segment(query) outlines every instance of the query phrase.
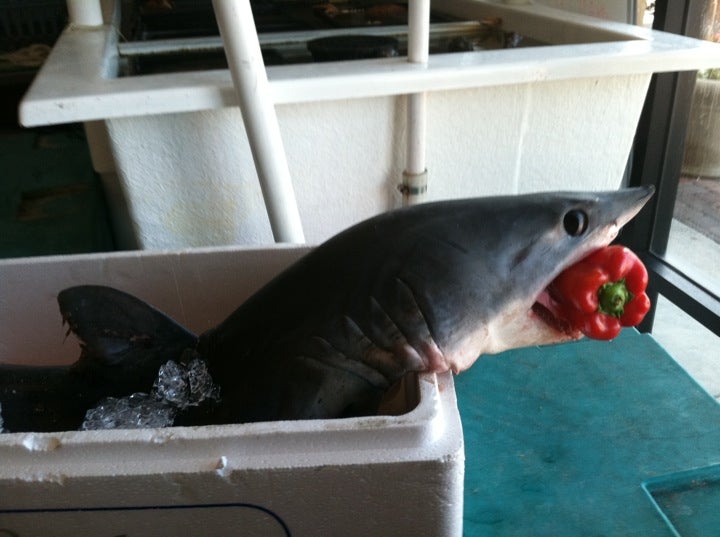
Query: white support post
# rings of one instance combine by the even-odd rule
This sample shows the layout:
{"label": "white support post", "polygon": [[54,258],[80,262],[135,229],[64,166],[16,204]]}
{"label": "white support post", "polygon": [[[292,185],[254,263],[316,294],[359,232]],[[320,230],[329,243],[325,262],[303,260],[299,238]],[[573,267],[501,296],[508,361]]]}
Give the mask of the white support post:
{"label": "white support post", "polygon": [[72,25],[82,27],[97,27],[103,25],[103,18],[101,4],[100,0],[67,0],[66,2],[68,11],[69,21]]}
{"label": "white support post", "polygon": [[278,123],[259,43],[253,16],[249,0],[213,0],[213,5],[238,99],[274,237],[277,242],[301,243],[305,241],[298,209]]}

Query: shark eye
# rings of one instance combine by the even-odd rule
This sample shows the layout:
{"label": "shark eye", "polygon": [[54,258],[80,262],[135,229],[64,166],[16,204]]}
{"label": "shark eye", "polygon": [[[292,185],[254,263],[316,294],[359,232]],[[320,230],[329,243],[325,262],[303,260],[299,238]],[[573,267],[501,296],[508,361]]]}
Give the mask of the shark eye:
{"label": "shark eye", "polygon": [[587,230],[588,224],[588,215],[582,210],[575,209],[567,212],[563,219],[563,226],[568,235],[576,237],[582,235]]}

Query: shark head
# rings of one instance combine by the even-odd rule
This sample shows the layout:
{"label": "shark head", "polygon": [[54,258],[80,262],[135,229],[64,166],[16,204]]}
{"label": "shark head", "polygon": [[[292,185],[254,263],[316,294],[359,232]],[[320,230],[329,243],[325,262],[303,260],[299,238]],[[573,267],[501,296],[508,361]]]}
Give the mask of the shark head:
{"label": "shark head", "polygon": [[578,339],[583,335],[557,315],[547,295],[547,287],[561,272],[595,250],[611,243],[625,224],[635,216],[653,194],[653,188],[633,188],[601,193],[547,193],[443,202],[445,218],[434,220],[431,214],[426,214],[422,244],[404,266],[401,277],[415,291],[418,302],[442,357],[435,361],[435,370],[451,369],[456,372],[466,369],[481,355],[532,345],[542,345]]}

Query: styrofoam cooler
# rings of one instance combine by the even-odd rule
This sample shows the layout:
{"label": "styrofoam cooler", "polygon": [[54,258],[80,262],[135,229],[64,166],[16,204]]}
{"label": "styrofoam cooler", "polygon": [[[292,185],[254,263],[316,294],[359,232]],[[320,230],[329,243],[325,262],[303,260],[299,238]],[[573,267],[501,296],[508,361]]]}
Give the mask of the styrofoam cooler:
{"label": "styrofoam cooler", "polygon": [[[268,535],[272,536],[363,535],[462,535],[464,450],[462,431],[451,374],[421,375],[407,383],[401,402],[407,407],[398,415],[329,420],[294,421],[160,429],[0,434],[0,531],[14,535],[154,535]],[[265,281],[307,251],[305,247],[278,247],[269,249],[218,248],[178,252],[141,252],[19,259],[0,261],[0,362],[35,364],[71,363],[81,351],[71,335],[67,340],[55,299],[59,290],[77,284],[108,284],[139,296],[198,333],[219,322]]]}

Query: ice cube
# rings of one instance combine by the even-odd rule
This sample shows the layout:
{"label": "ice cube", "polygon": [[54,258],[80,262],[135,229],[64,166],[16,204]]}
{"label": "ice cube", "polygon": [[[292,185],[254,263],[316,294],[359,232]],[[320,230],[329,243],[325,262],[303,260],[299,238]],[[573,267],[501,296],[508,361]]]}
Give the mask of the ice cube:
{"label": "ice cube", "polygon": [[171,405],[183,408],[187,406],[190,395],[190,388],[187,379],[186,367],[171,360],[159,367],[158,375],[153,386],[153,394],[157,399],[166,401]]}
{"label": "ice cube", "polygon": [[170,360],[161,366],[153,388],[153,395],[181,409],[185,409],[191,406],[197,406],[208,400],[217,400],[219,396],[219,389],[214,383],[207,369],[206,363],[201,358],[192,358],[187,365]]}
{"label": "ice cube", "polygon": [[170,360],[161,366],[150,394],[136,393],[130,396],[118,398],[110,397],[104,399],[94,408],[87,411],[81,430],[168,427],[172,426],[178,411],[199,405],[206,401],[219,399],[219,388],[214,384],[204,361],[197,357],[184,356],[190,360],[187,365]]}
{"label": "ice cube", "polygon": [[87,411],[85,418],[81,426],[81,430],[110,429],[157,428],[172,426],[176,415],[177,409],[171,405],[148,394],[136,393],[129,396],[120,398],[108,397],[104,399],[95,407]]}
{"label": "ice cube", "polygon": [[190,392],[190,405],[196,406],[208,400],[218,401],[220,397],[219,387],[214,382],[207,368],[207,363],[203,360],[198,358],[191,361],[187,367],[187,375]]}

